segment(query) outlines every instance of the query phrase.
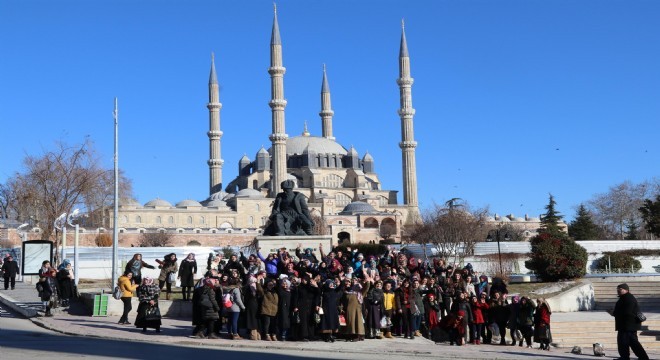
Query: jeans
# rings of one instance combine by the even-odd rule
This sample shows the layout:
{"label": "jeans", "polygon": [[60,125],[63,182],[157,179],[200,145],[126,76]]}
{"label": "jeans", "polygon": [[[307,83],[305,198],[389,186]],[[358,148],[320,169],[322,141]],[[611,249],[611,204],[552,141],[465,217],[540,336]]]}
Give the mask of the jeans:
{"label": "jeans", "polygon": [[159,281],[159,287],[162,291],[163,285],[166,285],[166,291],[168,294],[172,292],[171,291],[172,283],[170,283],[166,281]]}
{"label": "jeans", "polygon": [[639,360],[650,360],[647,354],[642,346],[639,342],[637,335],[637,331],[618,331],[617,337],[617,341],[618,351],[621,359],[630,359],[630,349],[632,349],[634,354],[638,357]]}
{"label": "jeans", "polygon": [[422,316],[421,314],[419,315],[412,315],[412,331],[413,333],[420,330],[421,326]]}
{"label": "jeans", "polygon": [[229,312],[228,315],[227,329],[229,334],[238,334],[238,321],[240,313],[241,312]]}

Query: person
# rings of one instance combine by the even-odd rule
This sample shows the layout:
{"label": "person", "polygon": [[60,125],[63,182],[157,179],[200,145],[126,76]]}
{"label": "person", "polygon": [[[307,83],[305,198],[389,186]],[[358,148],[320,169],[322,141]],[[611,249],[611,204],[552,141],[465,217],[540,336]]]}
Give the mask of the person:
{"label": "person", "polygon": [[484,297],[480,299],[475,296],[471,296],[471,308],[473,317],[472,318],[473,320],[471,326],[472,335],[471,340],[472,344],[480,345],[481,343],[482,328],[483,328],[485,322],[484,317],[484,313],[490,308]]}
{"label": "person", "polygon": [[133,275],[132,277],[133,281],[137,284],[142,284],[142,276],[141,272],[142,268],[154,269],[155,267],[147,263],[142,260],[142,254],[137,253],[134,254],[132,259],[127,262],[125,269],[125,271],[131,271]]}
{"label": "person", "polygon": [[65,258],[58,268],[57,279],[60,291],[60,297],[62,306],[68,306],[71,299],[75,297],[76,290],[73,269],[71,264],[69,260]]}
{"label": "person", "polygon": [[280,285],[277,289],[278,293],[278,304],[277,323],[277,327],[280,333],[280,338],[282,341],[286,341],[291,327],[291,301],[292,297],[291,290],[291,281],[287,278],[282,278],[280,281]]}
{"label": "person", "polygon": [[129,270],[130,271],[125,271],[123,275],[118,278],[118,286],[122,292],[121,300],[123,303],[123,312],[118,324],[130,325],[130,322],[128,320],[128,313],[132,310],[132,306],[131,301],[132,301],[133,293],[137,290],[138,285],[133,282],[133,273]]}
{"label": "person", "polygon": [[45,272],[40,275],[38,283],[36,284],[36,288],[39,296],[43,303],[45,312],[44,316],[48,317],[52,317],[51,309],[53,305],[51,301],[54,294],[56,294],[56,287],[54,278],[50,274],[50,272]]}
{"label": "person", "polygon": [[552,313],[550,306],[544,298],[539,298],[537,301],[537,309],[535,313],[534,320],[534,338],[535,342],[540,343],[539,350],[550,350],[550,343],[552,342],[552,338],[550,330],[550,317]]}
{"label": "person", "polygon": [[229,294],[232,305],[226,309],[228,316],[227,326],[229,334],[233,340],[239,340],[243,338],[238,335],[238,322],[241,311],[245,311],[242,294],[236,278],[229,279],[227,288],[223,289],[223,294]]}
{"label": "person", "polygon": [[264,235],[276,236],[293,235],[312,235],[313,222],[311,218],[305,198],[301,193],[292,191],[295,185],[293,180],[286,180],[281,183],[282,192],[277,195],[275,200],[270,218],[271,223],[264,232]]}
{"label": "person", "polygon": [[170,273],[177,273],[178,266],[176,254],[170,253],[165,256],[163,260],[156,259],[159,264],[160,274],[158,280],[159,281],[158,286],[161,291],[164,285],[166,285],[166,300],[170,300],[172,284],[170,280]]}
{"label": "person", "polygon": [[192,301],[192,289],[194,286],[194,276],[197,272],[197,264],[194,253],[189,253],[185,259],[180,263],[178,271],[178,277],[181,282],[182,293],[182,297],[184,301]]}
{"label": "person", "polygon": [[[536,306],[529,298],[525,297],[521,297],[520,300],[519,310],[517,318],[517,327],[521,332],[528,349],[532,347],[532,337],[533,333],[532,326],[534,322],[534,314]],[[519,346],[522,347],[523,346],[523,342],[522,338],[519,342]]]}
{"label": "person", "polygon": [[262,328],[261,338],[267,341],[278,341],[277,336],[277,323],[276,318],[278,309],[279,297],[275,288],[276,282],[273,278],[266,281],[266,289],[264,289],[260,282],[256,282],[257,292],[261,300],[261,304],[260,309]]}
{"label": "person", "polygon": [[[197,330],[194,335],[195,337],[200,338],[217,339],[219,338],[214,330],[214,326],[219,317],[219,312],[220,308],[216,299],[216,295],[214,290],[216,279],[208,278],[204,280],[204,285],[195,300],[193,306],[198,308],[196,312],[200,315],[201,321],[199,321]],[[205,330],[208,332],[205,334]]]}
{"label": "person", "polygon": [[648,356],[638,339],[637,331],[641,330],[641,323],[636,319],[639,312],[639,307],[636,298],[630,292],[628,284],[624,283],[617,285],[617,294],[619,298],[615,305],[614,309],[607,310],[615,319],[615,330],[618,332],[617,337],[617,343],[620,360],[626,360],[630,359],[630,349],[632,349],[634,354],[641,360],[649,360]]}
{"label": "person", "polygon": [[351,287],[351,280],[347,279],[344,282],[345,287],[342,303],[345,313],[347,341],[351,341],[351,342],[364,340],[365,330],[362,311],[364,298],[368,294],[371,284],[368,278],[360,285],[360,278],[353,278]]}
{"label": "person", "polygon": [[1,271],[3,273],[4,283],[4,289],[7,290],[9,289],[9,285],[11,285],[11,290],[15,290],[15,284],[16,276],[19,270],[18,263],[13,259],[12,255],[8,254],[5,259],[4,263],[2,264]]}
{"label": "person", "polygon": [[243,301],[245,308],[244,314],[245,326],[250,333],[250,340],[261,340],[261,337],[259,321],[259,305],[261,297],[257,290],[257,285],[263,276],[259,274],[257,277],[251,276],[248,279],[248,283],[243,289]]}
{"label": "person", "polygon": [[142,328],[143,333],[147,331],[147,328],[155,328],[157,333],[160,333],[161,319],[153,319],[147,320],[146,317],[147,310],[154,307],[158,309],[158,300],[160,292],[160,287],[154,283],[153,279],[145,276],[142,283],[138,290],[140,303],[139,304],[135,321],[135,326],[138,328]]}
{"label": "person", "polygon": [[293,312],[299,321],[295,321],[293,325],[297,339],[303,341],[307,341],[314,340],[315,330],[314,331],[313,313],[318,310],[319,299],[320,295],[320,290],[315,280],[311,278],[310,273],[302,275],[300,284],[296,287],[296,291],[292,295],[292,302]]}
{"label": "person", "polygon": [[367,338],[374,339],[382,339],[381,330],[381,318],[383,315],[383,307],[384,299],[383,282],[379,280],[374,283],[374,287],[369,290],[366,297],[365,308],[367,310],[365,322],[367,330]]}
{"label": "person", "polygon": [[319,328],[325,342],[335,342],[335,335],[339,329],[339,316],[338,307],[341,296],[343,292],[343,286],[337,286],[335,281],[331,279],[327,279],[324,283],[320,307],[323,311]]}
{"label": "person", "polygon": [[506,325],[510,315],[510,310],[505,298],[500,292],[497,291],[493,293],[489,307],[489,319],[491,323],[497,325],[497,331],[499,335],[500,339],[500,345],[506,345]]}

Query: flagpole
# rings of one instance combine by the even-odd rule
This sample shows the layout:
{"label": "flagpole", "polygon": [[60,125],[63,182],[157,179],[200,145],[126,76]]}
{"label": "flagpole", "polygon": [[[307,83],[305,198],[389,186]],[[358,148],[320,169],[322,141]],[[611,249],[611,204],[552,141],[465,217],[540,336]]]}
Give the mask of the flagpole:
{"label": "flagpole", "polygon": [[112,278],[110,288],[111,290],[117,282],[117,271],[118,237],[118,212],[119,192],[119,188],[118,184],[119,180],[118,159],[118,102],[115,96],[114,103],[114,109],[113,113],[114,121],[114,204],[113,225],[112,270]]}

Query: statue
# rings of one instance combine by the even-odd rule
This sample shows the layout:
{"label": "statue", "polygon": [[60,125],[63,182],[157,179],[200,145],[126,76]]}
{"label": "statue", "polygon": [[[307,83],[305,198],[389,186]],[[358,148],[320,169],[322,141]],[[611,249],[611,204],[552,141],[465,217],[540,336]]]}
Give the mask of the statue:
{"label": "statue", "polygon": [[305,198],[300,192],[293,191],[294,183],[292,180],[287,180],[281,183],[282,192],[277,195],[274,202],[269,224],[264,231],[264,235],[274,236],[295,235],[312,235],[312,229],[314,224],[311,218]]}

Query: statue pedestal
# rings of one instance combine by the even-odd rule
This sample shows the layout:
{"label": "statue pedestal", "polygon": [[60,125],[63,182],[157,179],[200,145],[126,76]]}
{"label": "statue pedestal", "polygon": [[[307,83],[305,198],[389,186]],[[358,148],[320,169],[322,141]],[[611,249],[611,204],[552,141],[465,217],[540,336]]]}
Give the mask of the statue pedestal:
{"label": "statue pedestal", "polygon": [[312,248],[314,253],[319,261],[321,261],[320,251],[318,250],[319,244],[323,244],[324,253],[326,254],[330,252],[333,246],[332,241],[332,235],[311,235],[299,236],[288,235],[284,236],[256,236],[257,246],[261,248],[261,252],[264,256],[268,253],[273,253],[282,248],[286,248],[289,253],[295,256],[295,251],[299,243],[303,245],[301,251],[307,248]]}

